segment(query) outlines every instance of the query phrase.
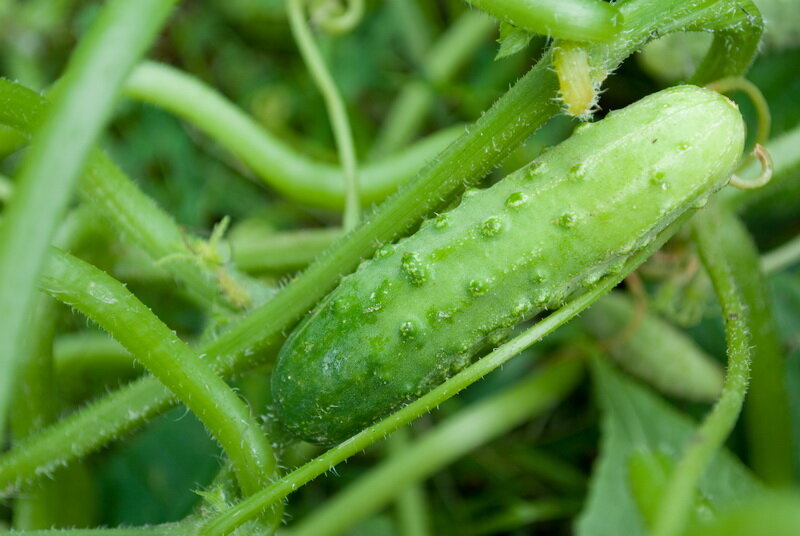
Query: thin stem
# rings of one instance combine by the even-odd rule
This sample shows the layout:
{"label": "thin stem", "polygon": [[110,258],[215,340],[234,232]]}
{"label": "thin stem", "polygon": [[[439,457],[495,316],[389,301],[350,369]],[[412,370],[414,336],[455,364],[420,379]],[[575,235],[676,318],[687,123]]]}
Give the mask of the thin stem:
{"label": "thin stem", "polygon": [[[370,153],[372,157],[380,157],[393,153],[407,144],[416,136],[425,121],[436,98],[435,89],[446,85],[467,62],[473,59],[476,51],[496,30],[496,22],[484,14],[476,11],[468,11],[460,16],[431,47],[427,53],[421,66],[421,80],[413,80],[404,85],[390,109]],[[399,0],[400,3],[406,3],[410,0]]]}
{"label": "thin stem", "polygon": [[313,38],[304,13],[305,0],[287,0],[287,11],[293,35],[306,65],[317,87],[322,94],[325,102],[333,131],[345,180],[345,206],[343,227],[347,232],[358,224],[360,209],[358,186],[358,174],[356,157],[351,128],[344,103],[332,77]]}
{"label": "thin stem", "polygon": [[222,536],[228,534],[245,522],[258,516],[260,512],[279,501],[297,489],[373,443],[418,418],[497,368],[570,320],[616,286],[664,243],[688,219],[689,215],[683,215],[667,228],[651,243],[644,249],[630,258],[622,272],[602,279],[597,286],[574,299],[507,343],[501,346],[418,399],[314,459],[259,492],[213,518],[200,531],[201,536]]}
{"label": "thin stem", "polygon": [[622,16],[615,6],[598,0],[465,0],[470,4],[504,21],[531,32],[558,38],[582,41],[601,41],[611,39],[621,27]]}
{"label": "thin stem", "polygon": [[[166,65],[146,61],[136,69],[126,84],[125,92],[127,96],[165,109],[190,122],[251,167],[259,178],[290,199],[310,206],[338,209],[344,206],[346,194],[344,177],[340,168],[308,159],[280,141],[218,93],[191,76]],[[421,141],[402,153],[362,167],[358,175],[360,200],[365,205],[380,201],[414,176],[427,163],[457,137],[461,128],[443,130]]]}
{"label": "thin stem", "polygon": [[697,485],[709,462],[721,447],[733,428],[741,411],[750,377],[751,343],[750,329],[752,320],[735,265],[740,245],[732,241],[719,215],[710,207],[693,222],[693,233],[701,258],[712,281],[724,318],[728,348],[728,369],[722,394],[712,410],[697,430],[693,439],[688,445],[667,483],[652,529],[653,536],[676,536],[683,533],[688,521],[695,498]]}
{"label": "thin stem", "polygon": [[563,359],[554,362],[535,372],[512,387],[466,408],[447,420],[439,423],[435,429],[373,468],[338,495],[329,500],[292,530],[293,536],[329,536],[342,533],[349,527],[377,511],[409,485],[422,480],[478,447],[505,433],[527,420],[549,409],[563,399],[578,383],[581,377],[582,365],[575,359]]}
{"label": "thin stem", "polygon": [[113,0],[106,4],[76,49],[56,90],[53,104],[38,130],[17,177],[15,196],[6,209],[0,229],[0,310],[9,313],[0,328],[0,430],[4,430],[8,405],[23,342],[28,336],[28,317],[32,307],[38,274],[44,262],[47,248],[59,220],[63,214],[86,159],[110,114],[124,80],[151,42],[174,5],[175,0]]}
{"label": "thin stem", "polygon": [[[201,350],[218,373],[224,376],[251,368],[269,357],[265,351],[275,347],[296,322],[347,273],[372,254],[379,244],[403,235],[426,216],[443,207],[468,186],[474,185],[544,122],[559,110],[556,102],[557,80],[551,69],[551,54],[546,55],[457,141],[413,181],[384,203],[369,219],[337,243],[303,274],[290,282],[272,300],[253,311],[241,321]],[[145,378],[72,415],[0,457],[0,492],[98,448],[151,418],[174,403],[174,398],[158,381]],[[703,81],[737,73],[746,68],[755,50],[760,32],[759,20],[750,18],[740,9],[731,10],[728,0],[672,0],[654,3],[647,0],[631,0],[621,5],[628,26],[614,43],[590,48],[590,63],[597,62],[603,69],[610,70],[654,35],[673,31],[702,29],[727,32],[719,45],[727,45],[726,62],[710,62],[697,77]],[[736,4],[747,8],[748,0],[738,0]],[[182,100],[193,103],[187,94]]]}
{"label": "thin stem", "polygon": [[255,492],[268,482],[275,470],[275,458],[270,444],[245,404],[223,380],[144,305],[120,283],[98,269],[57,249],[52,249],[50,258],[42,275],[42,288],[57,299],[79,310],[106,330],[195,413],[222,446],[232,463],[243,491],[248,494]]}

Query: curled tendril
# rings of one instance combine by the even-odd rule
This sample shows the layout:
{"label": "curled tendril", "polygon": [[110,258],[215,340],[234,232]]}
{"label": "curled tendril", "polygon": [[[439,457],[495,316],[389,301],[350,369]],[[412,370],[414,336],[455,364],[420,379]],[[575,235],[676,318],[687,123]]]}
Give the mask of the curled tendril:
{"label": "curled tendril", "polygon": [[731,178],[730,185],[740,189],[754,189],[759,188],[767,184],[772,177],[774,166],[772,158],[768,150],[758,142],[752,152],[752,156],[756,157],[760,162],[762,170],[758,177],[754,179],[744,179],[735,174]]}
{"label": "curled tendril", "polygon": [[750,154],[758,160],[761,166],[761,173],[754,179],[743,179],[737,173],[731,177],[730,185],[745,190],[760,188],[769,182],[773,174],[774,164],[769,151],[763,146],[768,140],[771,128],[771,114],[766,100],[760,89],[750,81],[743,77],[729,77],[718,80],[707,85],[706,88],[722,93],[728,93],[736,90],[744,92],[753,104],[756,110],[757,120],[756,143],[754,148]]}
{"label": "curled tendril", "polygon": [[337,35],[347,33],[357,26],[363,18],[364,10],[364,0],[345,0],[347,6],[343,6],[341,0],[322,0],[314,3],[311,12],[311,19],[314,24],[329,33]]}
{"label": "curled tendril", "polygon": [[756,140],[757,144],[765,144],[769,137],[771,126],[771,114],[766,100],[762,92],[755,84],[743,77],[728,77],[713,82],[707,85],[707,88],[720,93],[729,93],[736,90],[744,92],[753,104],[755,108],[757,116],[757,125]]}

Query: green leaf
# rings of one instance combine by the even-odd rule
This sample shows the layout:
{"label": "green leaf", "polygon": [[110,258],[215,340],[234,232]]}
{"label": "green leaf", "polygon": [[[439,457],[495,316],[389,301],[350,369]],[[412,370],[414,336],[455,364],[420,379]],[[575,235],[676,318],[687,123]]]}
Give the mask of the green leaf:
{"label": "green leaf", "polygon": [[[577,522],[575,534],[579,536],[646,536],[647,528],[640,507],[648,510],[653,497],[636,497],[635,493],[658,494],[663,487],[657,474],[677,462],[686,444],[693,436],[695,425],[688,417],[678,412],[663,400],[600,360],[595,361],[593,368],[600,406],[604,413],[602,424],[603,437],[600,458],[595,468],[586,505]],[[696,514],[713,514],[757,493],[762,487],[737,459],[725,450],[714,458],[700,484]]]}
{"label": "green leaf", "polygon": [[500,35],[498,42],[500,45],[497,55],[495,57],[496,60],[515,54],[527,47],[534,34],[505,22],[501,22],[499,28]]}

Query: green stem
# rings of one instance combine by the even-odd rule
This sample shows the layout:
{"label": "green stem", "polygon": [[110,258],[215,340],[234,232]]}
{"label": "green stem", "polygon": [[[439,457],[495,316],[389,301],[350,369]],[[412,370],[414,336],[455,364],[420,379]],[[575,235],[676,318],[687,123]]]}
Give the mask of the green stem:
{"label": "green stem", "polygon": [[578,360],[572,359],[556,361],[510,388],[468,407],[442,423],[420,439],[375,467],[338,495],[328,501],[291,531],[294,536],[330,536],[343,533],[345,529],[362,520],[382,507],[410,484],[421,481],[457,459],[534,416],[549,409],[560,401],[578,384],[582,369]]}
{"label": "green stem", "polygon": [[422,65],[426,53],[430,47],[432,30],[420,6],[420,0],[388,0],[387,5],[390,14],[396,22],[397,31],[408,56],[415,65]]}
{"label": "green stem", "polygon": [[278,502],[292,492],[373,443],[425,414],[537,342],[573,318],[616,286],[664,243],[689,218],[688,214],[680,217],[643,250],[631,257],[620,274],[606,277],[594,288],[577,297],[518,336],[487,355],[413,402],[307,463],[266,488],[213,518],[201,530],[201,536],[224,536],[248,520],[256,518],[263,510]]}
{"label": "green stem", "polygon": [[[397,491],[396,506],[398,529],[399,534],[403,536],[430,536],[430,516],[424,486],[419,482],[413,482]],[[392,434],[388,440],[389,452],[393,459],[402,455],[412,445],[410,427],[404,427]],[[327,509],[328,503],[323,507]],[[314,518],[318,515],[315,511]],[[304,522],[305,527],[309,522]],[[387,459],[384,464],[388,463]]]}
{"label": "green stem", "polygon": [[53,104],[34,137],[34,141],[18,174],[14,199],[7,207],[0,230],[0,310],[7,312],[7,317],[0,325],[0,400],[0,430],[4,430],[9,400],[23,341],[30,336],[27,327],[34,296],[37,277],[44,262],[47,247],[59,220],[63,214],[86,159],[108,118],[124,80],[151,42],[176,0],[113,0],[107,3],[76,49],[56,90]]}
{"label": "green stem", "polygon": [[[213,267],[192,250],[190,244],[198,240],[187,235],[170,216],[140,190],[102,151],[95,149],[90,154],[83,177],[79,184],[79,194],[96,212],[129,240],[140,247],[155,261],[165,260],[161,265],[175,279],[186,286],[189,294],[198,304],[209,309],[233,310],[241,306],[232,302],[220,289],[219,281]],[[0,108],[0,123],[10,126],[24,133],[32,131],[39,120],[46,112],[48,102],[36,92],[7,80],[0,80],[0,94],[7,105]]]}
{"label": "green stem", "polygon": [[[127,83],[125,90],[127,96],[165,109],[185,119],[204,132],[251,167],[258,177],[290,199],[310,206],[337,209],[344,205],[346,192],[344,178],[339,167],[310,160],[299,154],[269,133],[213,89],[204,85],[196,79],[169,66],[146,61],[136,69]],[[447,129],[427,138],[402,153],[362,167],[358,177],[361,204],[367,205],[380,201],[414,176],[426,162],[430,161],[456,137],[458,129]]]}
{"label": "green stem", "polygon": [[468,536],[476,536],[512,533],[516,530],[533,523],[572,517],[580,511],[582,505],[580,501],[563,499],[552,499],[516,504],[492,517],[484,521],[476,523],[473,529],[468,532]]}
{"label": "green stem", "polygon": [[726,244],[735,254],[728,254],[731,270],[747,307],[752,348],[752,376],[744,415],[749,449],[750,464],[756,474],[768,485],[779,487],[788,487],[794,484],[794,453],[792,435],[792,423],[787,386],[785,356],[780,340],[766,280],[761,271],[757,248],[743,223],[730,212],[722,212],[717,219],[721,233],[725,233]]}
{"label": "green stem", "polygon": [[421,65],[423,79],[411,81],[404,86],[389,111],[371,152],[371,157],[380,157],[393,153],[404,146],[413,139],[425,121],[436,98],[435,88],[441,87],[447,84],[465,63],[473,58],[478,47],[485,43],[496,27],[494,20],[481,13],[472,11],[462,14],[433,45]]}
{"label": "green stem", "polygon": [[[33,316],[34,336],[29,340],[23,353],[25,357],[19,368],[18,383],[10,416],[12,442],[16,442],[34,433],[54,420],[57,414],[56,386],[54,380],[52,348],[56,325],[56,303],[49,298],[40,294],[36,297]],[[48,480],[35,484],[22,496],[15,500],[13,515],[13,527],[18,530],[26,530],[48,528],[58,525],[57,507],[59,502],[59,493],[64,488],[58,480]]]}
{"label": "green stem", "polygon": [[240,236],[233,235],[230,240],[233,261],[237,268],[247,272],[266,272],[281,273],[304,268],[343,235],[343,231],[338,228],[323,228],[317,229],[281,232],[258,233],[255,231],[244,233]]}
{"label": "green stem", "polygon": [[531,32],[558,38],[582,41],[601,41],[611,39],[621,27],[621,15],[615,6],[598,0],[465,0],[471,5],[486,12],[499,19]]}
{"label": "green stem", "polygon": [[323,96],[333,131],[345,181],[345,206],[343,227],[347,232],[357,225],[360,211],[358,187],[358,174],[355,150],[351,128],[343,100],[314,40],[305,17],[304,8],[306,0],[288,0],[286,6],[291,29],[304,61],[317,87]]}
{"label": "green stem", "polygon": [[275,459],[269,442],[252,416],[248,407],[221,378],[184,343],[123,285],[98,269],[57,249],[52,249],[50,258],[42,275],[42,287],[53,297],[79,310],[106,330],[185,404],[193,411],[222,446],[232,463],[243,491],[248,494],[255,492],[269,481],[275,470]]}
{"label": "green stem", "polygon": [[741,286],[740,274],[735,265],[738,260],[740,244],[731,240],[732,236],[726,229],[722,214],[710,207],[693,222],[693,233],[701,258],[710,277],[723,313],[728,349],[728,368],[723,392],[712,410],[697,430],[671,475],[665,489],[652,529],[652,536],[677,536],[683,532],[688,522],[695,499],[697,485],[709,462],[721,447],[733,428],[741,411],[750,377],[751,349],[750,329],[752,320]]}
{"label": "green stem", "polygon": [[[264,351],[277,345],[296,322],[339,281],[340,275],[351,272],[362,259],[370,256],[378,245],[402,235],[428,215],[445,206],[467,187],[475,184],[498,164],[546,120],[559,110],[556,102],[557,80],[551,69],[551,55],[547,54],[460,138],[414,180],[389,199],[367,220],[337,243],[303,274],[290,282],[270,301],[257,309],[201,350],[218,373],[224,376],[253,367],[264,359]],[[145,378],[72,415],[0,457],[0,492],[59,464],[91,452],[151,418],[174,403],[172,396],[158,381]],[[749,18],[739,9],[731,10],[728,0],[672,0],[668,1],[632,0],[620,5],[629,26],[613,44],[589,47],[590,59],[610,71],[629,54],[637,50],[656,33],[684,30],[722,30],[733,27],[741,33],[742,41],[733,40],[726,56],[731,63],[715,63],[697,77],[713,79],[735,74],[746,68],[758,42],[759,20]],[[182,102],[193,102],[188,95]]]}

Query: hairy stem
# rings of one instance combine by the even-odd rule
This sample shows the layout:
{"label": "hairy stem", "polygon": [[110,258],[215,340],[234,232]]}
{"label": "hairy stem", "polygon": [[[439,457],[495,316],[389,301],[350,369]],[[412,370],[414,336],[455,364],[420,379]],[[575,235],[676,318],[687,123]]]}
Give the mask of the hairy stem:
{"label": "hairy stem", "polygon": [[175,0],[113,0],[106,4],[72,55],[65,72],[55,91],[54,103],[37,131],[17,177],[15,194],[5,211],[0,230],[0,310],[10,313],[0,328],[0,431],[5,429],[7,409],[23,342],[29,335],[28,328],[38,275],[44,262],[48,245],[83,168],[85,161],[108,118],[124,80],[151,42],[174,5]]}
{"label": "hairy stem", "polygon": [[193,411],[222,446],[231,461],[243,491],[249,494],[258,490],[269,481],[275,470],[275,459],[269,442],[247,406],[223,380],[123,285],[100,270],[60,250],[52,249],[49,261],[44,270],[41,281],[44,290],[57,299],[79,310],[106,330],[183,402],[189,409]]}
{"label": "hairy stem", "polygon": [[712,410],[697,430],[671,475],[667,484],[653,524],[652,536],[675,536],[682,534],[688,522],[695,499],[697,485],[709,462],[722,446],[733,428],[741,411],[750,377],[752,317],[742,288],[741,273],[736,267],[741,246],[728,231],[724,215],[711,207],[698,216],[693,225],[693,234],[703,262],[710,277],[723,313],[728,347],[728,369],[722,394]]}

